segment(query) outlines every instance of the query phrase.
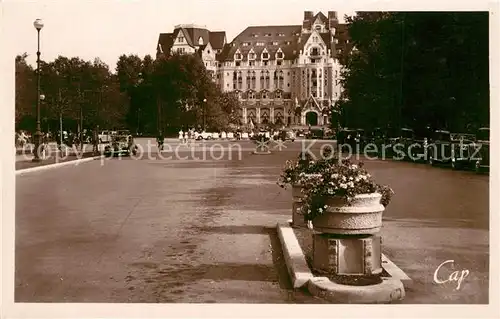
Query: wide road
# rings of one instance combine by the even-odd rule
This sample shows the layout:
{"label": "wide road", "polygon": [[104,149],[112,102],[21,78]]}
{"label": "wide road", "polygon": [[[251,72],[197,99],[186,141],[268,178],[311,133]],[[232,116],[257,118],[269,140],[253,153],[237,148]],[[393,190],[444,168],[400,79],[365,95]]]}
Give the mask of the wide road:
{"label": "wide road", "polygon": [[[156,149],[139,159],[117,158],[64,167],[18,176],[16,180],[16,252],[15,301],[20,302],[172,302],[315,303],[322,302],[304,292],[291,290],[275,229],[276,222],[291,219],[291,193],[274,184],[286,159],[295,159],[301,148],[301,142],[296,141],[270,155],[251,155],[252,143],[241,142],[241,152],[233,141],[230,154],[228,142],[197,143],[193,150],[173,144],[160,157]],[[415,281],[414,288],[407,291],[406,303],[484,303],[488,302],[489,218],[489,176],[410,163],[377,160],[366,162],[366,166],[379,181],[391,185],[397,194],[385,213],[383,236],[384,253]],[[454,260],[455,270],[466,269],[470,272],[458,291],[455,283],[436,284],[432,281],[435,269],[446,260]],[[447,277],[453,271],[449,262],[439,271],[439,278]],[[138,140],[146,148],[147,140]],[[317,152],[318,142],[313,148]]]}

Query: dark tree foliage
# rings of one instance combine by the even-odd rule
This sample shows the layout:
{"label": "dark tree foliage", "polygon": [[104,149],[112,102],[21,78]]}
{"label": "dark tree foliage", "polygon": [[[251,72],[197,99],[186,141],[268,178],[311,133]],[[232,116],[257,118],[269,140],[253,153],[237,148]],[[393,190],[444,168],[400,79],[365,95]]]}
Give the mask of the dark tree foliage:
{"label": "dark tree foliage", "polygon": [[[203,127],[204,123],[207,129],[220,130],[238,122],[239,101],[232,93],[222,93],[212,80],[212,74],[206,70],[199,55],[174,55],[154,60],[148,54],[142,59],[136,55],[121,55],[116,66],[116,74],[111,73],[108,66],[97,58],[93,62],[85,61],[79,58],[68,58],[60,56],[52,62],[41,62],[41,93],[46,97],[41,106],[42,130],[59,130],[59,121],[63,120],[65,129],[77,130],[82,115],[84,128],[93,128],[99,126],[103,129],[129,128],[133,131],[152,134],[156,134],[160,129],[166,132],[175,132],[181,128]],[[26,63],[26,54],[16,57],[16,124],[18,128],[34,130],[35,126],[36,86],[36,74],[34,69]]]}
{"label": "dark tree foliage", "polygon": [[355,49],[342,63],[345,68],[341,81],[345,89],[342,98],[336,105],[343,112],[340,121],[343,126],[361,127],[366,129],[389,126],[398,127],[406,126],[418,129],[423,126],[431,126],[437,128],[446,128],[453,131],[464,131],[489,124],[489,33],[488,12],[359,12],[356,16],[348,18],[349,33]]}

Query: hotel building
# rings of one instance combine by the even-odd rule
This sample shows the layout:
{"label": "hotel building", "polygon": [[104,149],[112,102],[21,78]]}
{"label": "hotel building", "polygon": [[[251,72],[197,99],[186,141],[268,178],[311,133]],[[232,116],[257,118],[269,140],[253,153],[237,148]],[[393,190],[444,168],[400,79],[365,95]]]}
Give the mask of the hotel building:
{"label": "hotel building", "polygon": [[176,25],[173,32],[160,34],[157,47],[157,56],[173,54],[173,52],[199,54],[208,70],[212,73],[213,79],[223,91],[231,91],[238,94],[242,106],[240,113],[242,123],[266,124],[271,123],[290,126],[305,125],[320,126],[329,124],[329,112],[331,107],[341,95],[339,58],[351,49],[348,38],[346,25],[338,23],[337,12],[329,11],[326,16],[320,12],[314,15],[312,11],[305,11],[302,25],[268,26],[249,26],[228,44],[224,30],[213,32],[196,25]]}

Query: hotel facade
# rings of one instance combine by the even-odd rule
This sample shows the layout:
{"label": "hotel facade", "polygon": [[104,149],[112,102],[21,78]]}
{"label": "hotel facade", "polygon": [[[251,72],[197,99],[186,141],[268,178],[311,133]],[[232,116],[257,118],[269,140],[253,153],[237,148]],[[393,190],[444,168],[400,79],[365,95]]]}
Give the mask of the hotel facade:
{"label": "hotel facade", "polygon": [[293,126],[321,126],[329,124],[331,107],[340,97],[341,92],[340,77],[341,66],[339,62],[340,57],[351,50],[346,25],[338,23],[337,12],[329,11],[326,16],[320,12],[315,15],[312,11],[305,11],[301,25],[274,26],[249,26],[228,44],[225,31],[210,31],[203,27],[194,25],[177,25],[172,33],[160,33],[157,48],[157,57],[174,53],[199,54],[214,80],[224,92],[236,92],[241,102],[240,116],[242,124],[271,124]]}

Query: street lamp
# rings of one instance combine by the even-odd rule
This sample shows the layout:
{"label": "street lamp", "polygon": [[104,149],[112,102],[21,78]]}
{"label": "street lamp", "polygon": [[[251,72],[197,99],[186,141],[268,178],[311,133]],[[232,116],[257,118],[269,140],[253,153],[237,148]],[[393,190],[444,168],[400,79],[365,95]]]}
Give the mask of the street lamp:
{"label": "street lamp", "polygon": [[35,151],[33,161],[38,162],[41,160],[39,154],[39,148],[41,144],[41,138],[42,132],[41,134],[40,111],[40,102],[45,98],[40,95],[40,36],[40,32],[44,25],[42,19],[36,19],[33,24],[37,31],[37,111],[36,124],[35,141]]}
{"label": "street lamp", "polygon": [[206,131],[206,126],[205,128],[206,124],[205,122],[206,114],[205,116],[206,112],[206,107],[207,99],[205,99],[207,98],[203,99],[203,130]]}

